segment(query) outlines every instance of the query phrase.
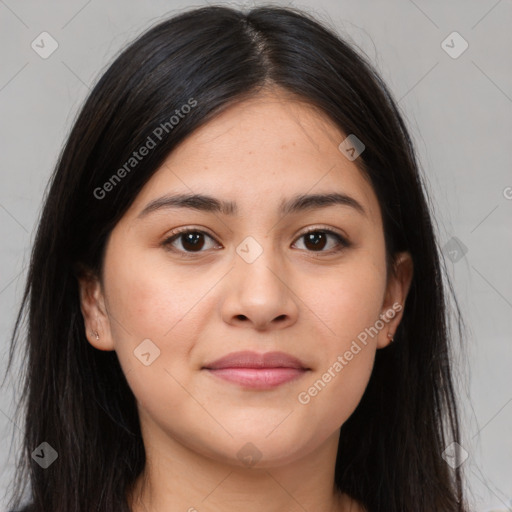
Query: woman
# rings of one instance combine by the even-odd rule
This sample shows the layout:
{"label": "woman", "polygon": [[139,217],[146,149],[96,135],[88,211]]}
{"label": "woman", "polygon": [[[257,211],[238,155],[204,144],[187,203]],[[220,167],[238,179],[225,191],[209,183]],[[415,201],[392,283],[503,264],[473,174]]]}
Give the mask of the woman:
{"label": "woman", "polygon": [[24,312],[28,314],[24,452],[11,505],[18,509],[23,484],[31,482],[31,511],[287,510],[397,512],[465,511],[460,464],[447,464],[442,456],[447,446],[460,438],[450,365],[445,298],[438,249],[415,155],[406,127],[387,88],[368,62],[328,29],[298,9],[259,7],[246,13],[226,7],[205,7],[180,14],[153,27],[121,53],[96,85],[78,116],[52,178],[36,237],[23,303],[14,330],[11,359]]}

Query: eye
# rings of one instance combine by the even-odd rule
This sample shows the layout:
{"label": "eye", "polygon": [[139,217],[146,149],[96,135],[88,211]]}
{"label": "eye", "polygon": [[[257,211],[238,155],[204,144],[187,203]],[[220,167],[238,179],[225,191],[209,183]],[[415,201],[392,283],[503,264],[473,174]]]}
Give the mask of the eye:
{"label": "eye", "polygon": [[[331,253],[340,251],[351,246],[350,242],[344,237],[331,229],[315,227],[311,229],[299,236],[298,240],[304,239],[307,252],[312,252]],[[202,249],[208,249],[207,244],[205,244],[204,237],[208,238],[213,241],[214,239],[204,231],[191,228],[185,228],[174,231],[168,238],[163,241],[161,245],[168,250],[180,253],[184,255],[203,252]],[[324,250],[330,237],[334,242],[334,247],[327,250]],[[176,247],[177,242],[181,244],[181,248]]]}
{"label": "eye", "polygon": [[[308,252],[337,252],[350,246],[348,240],[338,233],[328,228],[320,228],[316,227],[308,230],[307,232],[302,234],[299,238],[299,240],[304,238],[306,247],[311,250]],[[327,243],[329,237],[334,240],[334,248],[323,250]]]}
{"label": "eye", "polygon": [[[162,242],[162,245],[170,250],[187,253],[202,252],[201,250],[205,245],[204,236],[213,240],[213,238],[205,232],[197,229],[185,228],[173,232],[171,236]],[[174,246],[175,242],[180,242],[182,248],[177,250]]]}

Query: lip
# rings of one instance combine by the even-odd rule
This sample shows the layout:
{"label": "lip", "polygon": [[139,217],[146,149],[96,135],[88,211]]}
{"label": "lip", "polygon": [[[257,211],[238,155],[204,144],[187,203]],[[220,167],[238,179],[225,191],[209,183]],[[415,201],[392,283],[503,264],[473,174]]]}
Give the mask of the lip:
{"label": "lip", "polygon": [[275,352],[259,353],[248,351],[230,353],[219,359],[204,365],[202,369],[206,370],[211,374],[224,380],[252,389],[270,389],[301,377],[310,369],[297,358],[283,352]]}
{"label": "lip", "polygon": [[238,352],[234,352],[212,362],[205,364],[202,368],[209,369],[244,368],[260,369],[265,368],[288,368],[301,369],[305,370],[310,369],[297,358],[283,352],[274,352],[260,353],[249,351],[242,351]]}

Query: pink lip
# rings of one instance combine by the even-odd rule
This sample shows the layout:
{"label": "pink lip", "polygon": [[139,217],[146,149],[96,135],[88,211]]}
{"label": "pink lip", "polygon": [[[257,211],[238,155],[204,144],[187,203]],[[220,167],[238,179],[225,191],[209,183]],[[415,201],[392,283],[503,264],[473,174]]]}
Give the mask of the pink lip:
{"label": "pink lip", "polygon": [[282,352],[270,352],[262,354],[246,351],[232,353],[213,362],[207,364],[202,368],[208,370],[211,374],[226,380],[252,389],[269,389],[300,377],[309,369],[299,359]]}

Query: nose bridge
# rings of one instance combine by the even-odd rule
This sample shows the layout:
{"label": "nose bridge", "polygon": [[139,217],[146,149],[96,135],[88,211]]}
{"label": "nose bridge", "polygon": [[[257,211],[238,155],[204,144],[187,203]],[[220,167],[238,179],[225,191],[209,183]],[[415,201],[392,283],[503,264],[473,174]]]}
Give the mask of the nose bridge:
{"label": "nose bridge", "polygon": [[272,293],[275,297],[282,294],[282,282],[276,277],[280,273],[284,275],[285,272],[282,263],[282,257],[279,253],[279,249],[274,246],[275,242],[271,235],[263,234],[258,235],[249,235],[239,243],[236,249],[237,257],[236,265],[240,271],[238,275],[245,282],[241,289],[246,290],[248,285],[252,287],[252,294],[263,293]]}

